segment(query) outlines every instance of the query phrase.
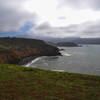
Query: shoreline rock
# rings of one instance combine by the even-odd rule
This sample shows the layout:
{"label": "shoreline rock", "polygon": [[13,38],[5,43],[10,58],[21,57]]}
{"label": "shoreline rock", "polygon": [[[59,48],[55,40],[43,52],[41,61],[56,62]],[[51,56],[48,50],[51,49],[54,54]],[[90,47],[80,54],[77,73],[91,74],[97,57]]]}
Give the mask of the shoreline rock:
{"label": "shoreline rock", "polygon": [[33,39],[17,38],[0,38],[0,61],[1,63],[12,64],[21,64],[22,62],[24,63],[25,61],[25,63],[30,61],[31,60],[35,59],[36,57],[43,56],[54,56],[61,55],[59,48],[57,48],[57,47],[46,44],[44,41],[40,40]]}
{"label": "shoreline rock", "polygon": [[19,61],[18,65],[26,65],[27,64],[38,57],[40,56],[29,56],[31,57],[27,57],[25,58],[20,61]]}

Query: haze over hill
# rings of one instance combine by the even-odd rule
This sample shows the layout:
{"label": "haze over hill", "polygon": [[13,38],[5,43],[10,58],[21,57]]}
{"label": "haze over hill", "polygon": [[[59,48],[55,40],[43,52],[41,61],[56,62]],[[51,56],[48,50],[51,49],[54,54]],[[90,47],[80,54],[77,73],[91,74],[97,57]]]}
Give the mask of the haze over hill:
{"label": "haze over hill", "polygon": [[100,38],[99,37],[97,38],[87,38],[73,37],[66,37],[62,38],[58,37],[59,38],[45,36],[37,36],[31,37],[28,35],[24,35],[20,36],[16,36],[19,37],[31,38],[43,40],[47,42],[51,42],[55,43],[62,42],[73,42],[79,44],[100,44]]}

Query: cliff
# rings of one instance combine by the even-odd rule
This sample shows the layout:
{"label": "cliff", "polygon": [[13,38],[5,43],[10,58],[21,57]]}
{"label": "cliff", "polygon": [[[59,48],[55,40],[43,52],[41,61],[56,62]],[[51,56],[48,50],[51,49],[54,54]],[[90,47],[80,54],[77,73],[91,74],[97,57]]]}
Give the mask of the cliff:
{"label": "cliff", "polygon": [[46,44],[44,41],[40,40],[33,39],[17,38],[0,38],[0,63],[6,63],[13,64],[17,64],[24,59],[28,57],[45,56],[53,56],[60,55],[59,50],[57,47]]}

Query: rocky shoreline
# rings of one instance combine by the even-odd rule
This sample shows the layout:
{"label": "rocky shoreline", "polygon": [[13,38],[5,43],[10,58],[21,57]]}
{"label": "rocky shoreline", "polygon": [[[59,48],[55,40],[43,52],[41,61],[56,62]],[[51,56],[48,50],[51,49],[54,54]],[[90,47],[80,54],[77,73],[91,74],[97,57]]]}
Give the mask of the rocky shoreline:
{"label": "rocky shoreline", "polygon": [[27,57],[25,58],[20,61],[19,61],[18,65],[26,65],[27,64],[38,57],[40,56],[29,56],[31,57]]}
{"label": "rocky shoreline", "polygon": [[[18,65],[26,65],[35,59],[39,57],[43,57],[41,56],[29,56],[31,57],[26,57],[20,61],[19,60]],[[61,55],[55,55],[58,56],[63,56]],[[44,54],[44,56],[45,56],[45,55]]]}
{"label": "rocky shoreline", "polygon": [[40,40],[33,39],[17,38],[0,38],[0,63],[9,64],[17,64],[21,65],[26,64],[36,58],[40,56],[54,56],[61,55],[59,48],[57,48],[57,47],[46,44],[44,41]]}

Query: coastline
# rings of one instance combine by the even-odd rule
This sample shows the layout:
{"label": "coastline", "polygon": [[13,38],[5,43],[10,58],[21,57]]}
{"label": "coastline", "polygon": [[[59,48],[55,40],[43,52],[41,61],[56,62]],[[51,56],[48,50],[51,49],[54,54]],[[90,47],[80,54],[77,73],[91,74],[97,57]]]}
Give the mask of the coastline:
{"label": "coastline", "polygon": [[33,60],[41,56],[28,56],[30,57],[26,57],[19,62],[18,65],[25,65],[32,61]]}
{"label": "coastline", "polygon": [[0,38],[0,63],[5,64],[16,64],[21,65],[26,64],[31,61],[38,57],[43,56],[52,56],[61,55],[58,48],[54,46],[50,45],[49,45],[45,42],[41,40],[32,39],[20,38],[11,38],[7,37],[9,38]]}
{"label": "coastline", "polygon": [[[40,56],[42,55],[38,55],[36,56],[32,56],[26,57],[20,61],[19,61],[18,65],[23,65],[23,66],[27,65],[27,64],[32,62],[34,60],[40,57],[45,56],[54,56],[52,55],[44,55]],[[62,54],[60,55],[56,55],[59,56],[64,56]]]}

